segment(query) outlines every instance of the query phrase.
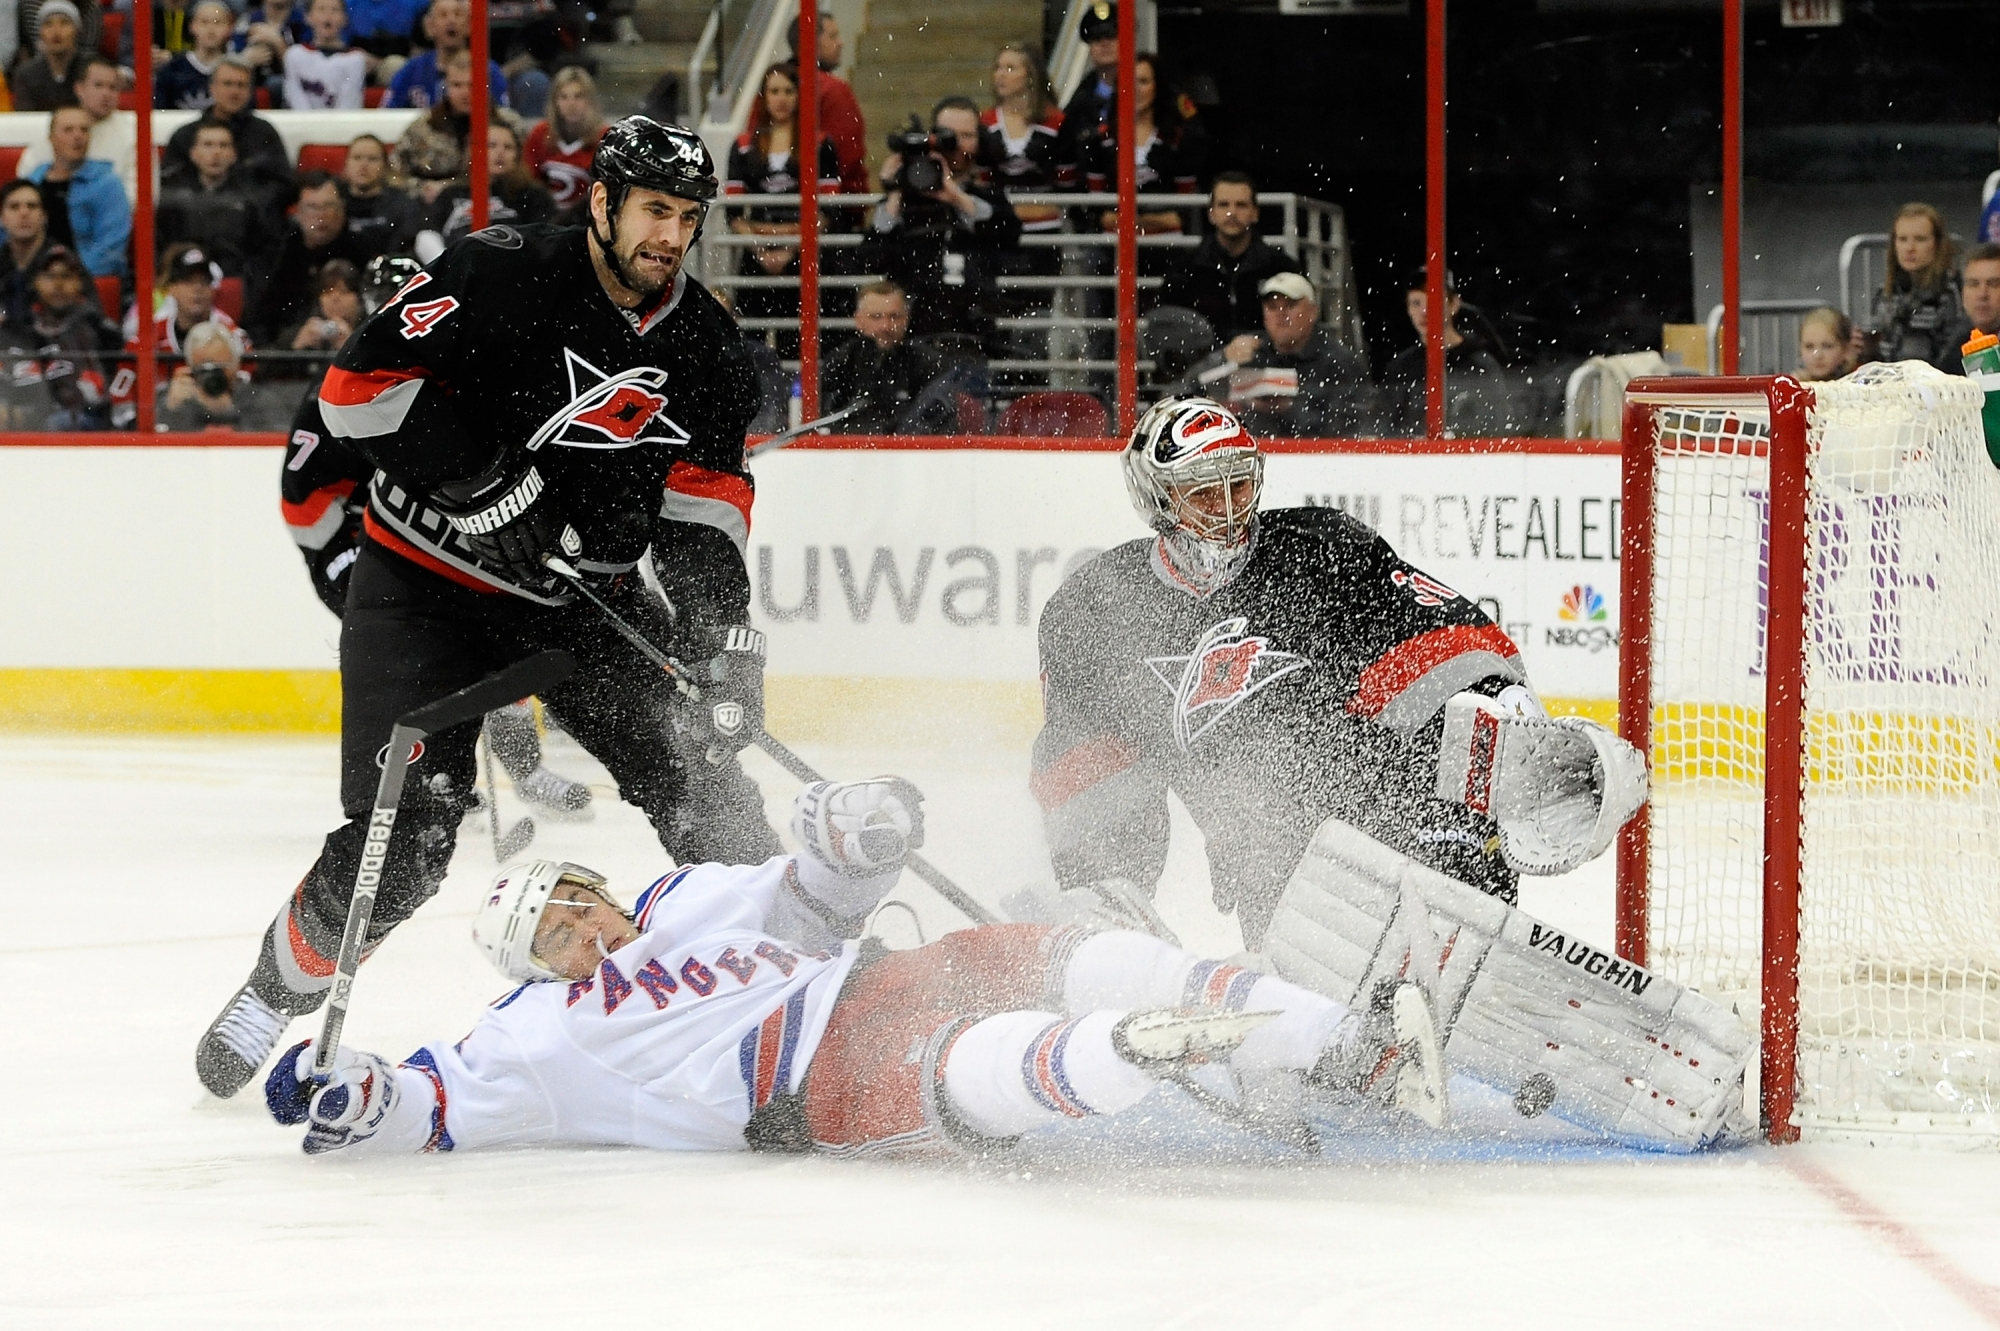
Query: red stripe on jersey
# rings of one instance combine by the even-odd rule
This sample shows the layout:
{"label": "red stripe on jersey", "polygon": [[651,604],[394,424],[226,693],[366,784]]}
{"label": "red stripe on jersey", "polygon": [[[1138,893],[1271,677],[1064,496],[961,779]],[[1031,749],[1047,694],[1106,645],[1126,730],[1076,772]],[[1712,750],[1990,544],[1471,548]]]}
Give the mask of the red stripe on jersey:
{"label": "red stripe on jersey", "polygon": [[754,493],[751,483],[743,477],[731,473],[714,471],[688,462],[674,462],[665,480],[665,488],[680,494],[728,502],[740,512],[747,532],[749,526]]}
{"label": "red stripe on jersey", "polygon": [[1395,645],[1362,671],[1355,694],[1345,709],[1352,715],[1371,718],[1380,715],[1400,694],[1437,667],[1457,656],[1477,652],[1492,653],[1509,660],[1519,657],[1518,648],[1500,627],[1489,623],[1482,625],[1464,625],[1433,629]]}
{"label": "red stripe on jersey", "polygon": [[756,1057],[756,1083],[754,1091],[756,1106],[760,1108],[768,1104],[773,1097],[786,1009],[782,1006],[767,1017],[761,1028]]}
{"label": "red stripe on jersey", "polygon": [[1032,775],[1030,783],[1031,792],[1044,809],[1052,811],[1072,798],[1106,779],[1130,768],[1136,760],[1137,753],[1122,740],[1110,734],[1101,734],[1066,751],[1045,769]]}
{"label": "red stripe on jersey", "polygon": [[345,502],[355,489],[358,482],[345,478],[315,490],[302,501],[295,503],[281,499],[281,509],[285,522],[291,527],[310,528],[317,524],[333,504]]}
{"label": "red stripe on jersey", "polygon": [[442,561],[410,542],[390,528],[376,520],[373,510],[364,510],[363,521],[365,530],[371,539],[388,550],[455,583],[483,593],[503,594],[502,590]]}
{"label": "red stripe on jersey", "polygon": [[319,396],[322,402],[335,406],[361,406],[372,402],[384,392],[410,380],[428,377],[428,372],[420,368],[408,371],[386,369],[356,373],[334,365],[327,370],[320,387]]}

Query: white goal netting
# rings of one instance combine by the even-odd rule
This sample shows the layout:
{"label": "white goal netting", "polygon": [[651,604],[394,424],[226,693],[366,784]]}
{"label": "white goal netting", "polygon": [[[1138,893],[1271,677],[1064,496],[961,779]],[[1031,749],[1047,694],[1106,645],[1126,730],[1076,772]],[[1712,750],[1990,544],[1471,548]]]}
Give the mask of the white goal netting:
{"label": "white goal netting", "polygon": [[[1804,760],[1801,830],[1798,1100],[1794,1121],[1809,1133],[1847,1130],[2000,1143],[2000,648],[2000,479],[1983,446],[1977,385],[1915,364],[1876,367],[1816,390],[1808,411]],[[1696,394],[1654,409],[1656,452],[1648,959],[1658,970],[1755,1014],[1761,962],[1766,637],[1771,539],[1770,409]]]}

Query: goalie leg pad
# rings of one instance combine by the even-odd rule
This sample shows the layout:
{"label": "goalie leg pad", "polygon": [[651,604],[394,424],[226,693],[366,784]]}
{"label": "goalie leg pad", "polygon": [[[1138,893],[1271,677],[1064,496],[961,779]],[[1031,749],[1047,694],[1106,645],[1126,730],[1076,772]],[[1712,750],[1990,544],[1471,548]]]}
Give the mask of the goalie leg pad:
{"label": "goalie leg pad", "polygon": [[1689,1151],[1715,1140],[1742,1107],[1742,1078],[1755,1041],[1736,1015],[1675,983],[1589,945],[1400,854],[1334,818],[1319,828],[1282,896],[1266,945],[1276,973],[1347,1003],[1384,976],[1424,970],[1407,938],[1411,918],[1423,915],[1436,945],[1433,980],[1447,1067],[1515,1096],[1525,1110],[1545,1106],[1566,1120],[1626,1142]]}

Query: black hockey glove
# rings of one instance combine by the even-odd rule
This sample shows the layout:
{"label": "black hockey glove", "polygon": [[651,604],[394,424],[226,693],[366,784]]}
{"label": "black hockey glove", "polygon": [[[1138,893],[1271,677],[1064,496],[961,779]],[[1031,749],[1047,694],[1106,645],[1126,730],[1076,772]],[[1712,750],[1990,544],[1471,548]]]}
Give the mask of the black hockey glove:
{"label": "black hockey glove", "polygon": [[553,553],[573,562],[582,554],[582,539],[547,492],[540,471],[532,464],[520,472],[505,472],[497,468],[469,481],[439,487],[434,501],[480,562],[522,586],[540,588],[551,584],[556,578],[541,562]]}
{"label": "black hockey glove", "polygon": [[676,731],[684,737],[686,747],[713,763],[748,746],[762,730],[764,721],[763,674],[766,655],[765,635],[751,627],[739,625],[711,630],[700,645],[712,653],[707,660],[687,667],[698,694],[682,693],[675,720]]}

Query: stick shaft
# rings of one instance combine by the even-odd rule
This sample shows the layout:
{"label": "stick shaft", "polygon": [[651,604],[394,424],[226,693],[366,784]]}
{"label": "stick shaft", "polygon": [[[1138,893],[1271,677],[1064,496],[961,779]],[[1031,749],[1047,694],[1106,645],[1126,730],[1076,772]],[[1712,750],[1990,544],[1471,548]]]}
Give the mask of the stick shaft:
{"label": "stick shaft", "polygon": [[398,723],[391,736],[365,838],[319,1039],[314,1052],[314,1075],[321,1078],[329,1075],[347,1014],[353,982],[389,848],[407,770],[418,742],[425,738],[425,731]]}

